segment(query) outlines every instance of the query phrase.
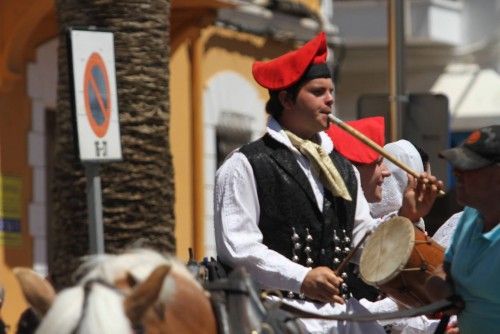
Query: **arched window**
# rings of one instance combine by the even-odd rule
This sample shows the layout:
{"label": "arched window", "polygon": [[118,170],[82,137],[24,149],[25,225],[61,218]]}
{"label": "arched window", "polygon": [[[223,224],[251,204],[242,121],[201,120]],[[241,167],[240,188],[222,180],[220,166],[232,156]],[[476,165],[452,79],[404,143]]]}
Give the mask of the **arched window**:
{"label": "arched window", "polygon": [[215,172],[229,153],[246,143],[261,136],[264,132],[266,119],[265,106],[255,86],[248,82],[246,78],[234,72],[225,71],[217,74],[209,81],[204,92],[204,155],[205,177],[205,256],[212,256],[216,255],[213,228],[213,193]]}

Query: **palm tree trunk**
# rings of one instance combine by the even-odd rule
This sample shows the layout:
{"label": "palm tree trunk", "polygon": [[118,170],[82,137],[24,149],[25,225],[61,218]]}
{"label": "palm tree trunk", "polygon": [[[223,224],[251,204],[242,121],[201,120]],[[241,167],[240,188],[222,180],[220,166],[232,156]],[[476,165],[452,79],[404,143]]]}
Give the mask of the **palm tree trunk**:
{"label": "palm tree trunk", "polygon": [[74,130],[72,126],[66,42],[66,29],[71,26],[83,27],[92,25],[114,32],[119,114],[123,161],[103,164],[101,168],[104,231],[106,252],[117,253],[138,240],[142,240],[142,244],[163,251],[175,251],[174,228],[174,199],[173,166],[169,143],[169,26],[170,0],[86,0],[57,0],[56,5],[60,28],[58,98],[56,117],[55,168],[52,189],[53,207],[51,227],[52,232],[49,267],[53,281],[59,288],[71,284],[71,274],[79,263],[79,257],[88,254],[88,232],[84,169],[74,152]]}

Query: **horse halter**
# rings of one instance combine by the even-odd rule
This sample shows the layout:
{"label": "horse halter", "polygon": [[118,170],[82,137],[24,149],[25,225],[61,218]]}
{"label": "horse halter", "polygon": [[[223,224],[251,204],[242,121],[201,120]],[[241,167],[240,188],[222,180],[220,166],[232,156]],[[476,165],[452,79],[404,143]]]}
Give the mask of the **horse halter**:
{"label": "horse halter", "polygon": [[[94,284],[99,284],[113,291],[122,296],[125,296],[124,292],[117,288],[111,284],[102,279],[96,278],[90,280],[85,283],[83,287],[84,291],[84,295],[82,309],[80,316],[76,325],[71,334],[78,334],[80,328],[82,324],[87,309],[89,296]],[[145,332],[144,326],[140,323],[138,324],[132,324],[132,333],[137,334],[144,334]]]}

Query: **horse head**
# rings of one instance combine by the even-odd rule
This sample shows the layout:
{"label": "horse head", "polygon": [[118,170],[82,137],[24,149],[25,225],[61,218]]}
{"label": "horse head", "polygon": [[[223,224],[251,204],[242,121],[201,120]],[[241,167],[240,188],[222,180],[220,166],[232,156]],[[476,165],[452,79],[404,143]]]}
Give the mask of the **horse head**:
{"label": "horse head", "polygon": [[50,308],[56,295],[55,291],[51,284],[43,277],[31,269],[22,267],[18,267],[13,270],[14,274],[20,285],[25,298],[30,306],[21,313],[17,325],[17,333],[34,333],[38,326],[42,317],[45,315]]}
{"label": "horse head", "polygon": [[131,294],[127,296],[124,303],[127,316],[135,326],[142,326],[147,329],[147,333],[217,333],[217,327],[211,304],[207,294],[193,278],[182,271],[176,271],[175,267],[161,266],[154,270],[148,279],[136,286]]}
{"label": "horse head", "polygon": [[151,333],[217,333],[216,322],[207,294],[198,282],[194,280],[184,266],[174,259],[164,257],[152,251],[134,251],[119,255],[111,255],[87,260],[83,267],[87,272],[79,281],[77,285],[63,290],[56,295],[49,283],[31,271],[23,268],[23,275],[17,275],[28,302],[35,308],[39,309],[44,316],[37,332],[42,334],[47,333],[63,334],[78,333],[128,333],[132,332]]}

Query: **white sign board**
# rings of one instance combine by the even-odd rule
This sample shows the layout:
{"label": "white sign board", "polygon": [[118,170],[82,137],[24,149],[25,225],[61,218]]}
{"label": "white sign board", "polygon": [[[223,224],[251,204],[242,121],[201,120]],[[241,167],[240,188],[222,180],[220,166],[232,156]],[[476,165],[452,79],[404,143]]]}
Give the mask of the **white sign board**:
{"label": "white sign board", "polygon": [[121,160],[122,158],[118,112],[113,33],[103,31],[71,29],[69,33],[69,41],[73,80],[73,91],[76,126],[78,137],[78,144],[79,156],[82,162],[100,162]]}

